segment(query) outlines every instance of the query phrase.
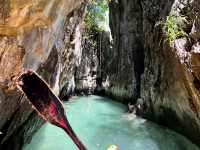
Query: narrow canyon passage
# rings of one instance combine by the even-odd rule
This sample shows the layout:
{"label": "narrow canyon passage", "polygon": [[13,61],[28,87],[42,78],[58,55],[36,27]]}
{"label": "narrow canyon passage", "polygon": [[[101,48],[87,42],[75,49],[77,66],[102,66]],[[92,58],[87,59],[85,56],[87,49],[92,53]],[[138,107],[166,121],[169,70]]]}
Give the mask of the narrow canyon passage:
{"label": "narrow canyon passage", "polygon": [[[106,150],[111,145],[117,145],[120,150],[187,150],[200,150],[197,146],[194,145],[188,140],[182,136],[166,128],[151,122],[135,116],[134,114],[130,114],[126,113],[126,107],[119,103],[113,101],[107,98],[96,96],[90,96],[86,97],[73,97],[71,101],[65,103],[65,109],[70,123],[73,128],[85,144],[88,150]],[[29,144],[24,146],[23,150],[77,150],[77,148],[66,134],[60,129],[47,123],[41,127],[33,137]]]}
{"label": "narrow canyon passage", "polygon": [[[45,122],[39,115],[43,114],[51,122],[53,117],[56,123],[66,124],[66,119],[57,118],[57,114],[64,116],[64,110],[59,100],[65,102],[65,108],[67,116],[72,127],[89,150],[106,150],[111,145],[117,145],[120,150],[199,150],[200,146],[200,0],[0,0],[0,150],[75,150],[76,147],[68,136],[60,129]],[[24,87],[25,83],[15,82],[27,69],[37,73],[45,83],[45,87],[35,83],[39,82],[30,78],[26,91],[21,92],[19,86]],[[138,117],[127,113],[127,105],[134,107]],[[49,108],[35,111],[33,105],[39,108]],[[86,95],[99,95],[86,97]],[[28,98],[27,93],[31,94]],[[110,98],[99,97],[104,96]]]}

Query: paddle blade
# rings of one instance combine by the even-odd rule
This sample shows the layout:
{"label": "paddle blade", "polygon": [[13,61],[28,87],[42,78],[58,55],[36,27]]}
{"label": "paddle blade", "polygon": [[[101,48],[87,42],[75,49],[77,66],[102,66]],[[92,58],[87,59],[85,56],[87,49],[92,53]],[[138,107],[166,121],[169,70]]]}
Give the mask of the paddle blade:
{"label": "paddle blade", "polygon": [[17,80],[17,86],[27,97],[33,106],[33,107],[38,113],[40,115],[47,121],[55,125],[64,129],[74,142],[80,150],[87,150],[84,146],[80,141],[74,132],[69,124],[65,115],[64,108],[61,102],[57,96],[55,96],[55,95],[49,87],[48,85],[36,72],[29,70],[20,75]]}

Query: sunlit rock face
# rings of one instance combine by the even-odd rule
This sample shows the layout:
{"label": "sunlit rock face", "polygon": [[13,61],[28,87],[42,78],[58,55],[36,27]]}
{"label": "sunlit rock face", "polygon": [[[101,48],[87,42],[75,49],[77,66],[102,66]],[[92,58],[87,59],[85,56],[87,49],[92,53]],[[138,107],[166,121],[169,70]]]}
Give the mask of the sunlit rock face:
{"label": "sunlit rock face", "polygon": [[[200,46],[199,42],[200,36],[200,22],[199,17],[200,5],[199,0],[193,0],[189,1],[185,0],[171,0],[167,1],[151,0],[144,0],[140,1],[132,0],[128,0],[120,1],[112,0],[110,4],[110,23],[114,41],[113,60],[113,67],[115,63],[117,68],[110,67],[111,74],[110,79],[111,88],[128,90],[139,93],[132,93],[133,99],[139,99],[137,103],[142,106],[138,113],[143,115],[160,123],[168,126],[183,134],[199,145],[200,145],[199,137],[200,133]],[[190,35],[190,41],[186,38],[180,37],[175,40],[171,46],[167,42],[162,23],[170,13],[174,13],[185,16],[188,22],[184,28],[182,29]],[[117,83],[125,82],[129,85],[126,87],[122,84],[117,85]],[[144,60],[141,54],[143,49],[144,55]],[[140,76],[137,78],[138,72]],[[141,43],[141,48],[139,45]]]}
{"label": "sunlit rock face", "polygon": [[[68,81],[73,82],[73,67],[78,60],[78,56],[74,54],[77,53],[74,49],[78,50],[77,44],[74,48],[73,40],[78,32],[74,32],[77,28],[81,28],[82,17],[84,10],[81,0],[4,0],[0,0],[0,121],[0,131],[4,133],[0,136],[0,140],[3,149],[14,149],[18,150],[23,142],[26,142],[34,131],[36,126],[43,124],[40,119],[36,117],[30,105],[17,89],[14,83],[16,77],[26,69],[32,69],[38,72],[50,85],[54,92],[58,95],[61,89],[66,83]],[[15,148],[10,145],[15,145]]]}

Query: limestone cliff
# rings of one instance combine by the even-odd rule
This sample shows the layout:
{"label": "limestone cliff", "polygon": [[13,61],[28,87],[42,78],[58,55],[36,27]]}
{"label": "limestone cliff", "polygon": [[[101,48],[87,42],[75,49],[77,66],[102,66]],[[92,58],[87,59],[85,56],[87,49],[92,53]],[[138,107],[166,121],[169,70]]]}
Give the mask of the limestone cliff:
{"label": "limestone cliff", "polygon": [[[110,74],[108,74],[109,81],[111,86],[107,89],[118,93],[124,97],[128,96],[139,105],[138,113],[142,115],[174,129],[183,134],[200,146],[199,136],[200,134],[200,75],[200,48],[199,44],[200,34],[200,27],[199,29],[200,21],[199,17],[200,11],[200,0],[193,0],[189,1],[185,0],[171,0],[167,1],[151,0],[112,0],[109,5],[110,7],[110,25],[112,31],[114,48],[112,55],[114,57],[111,61]],[[178,16],[184,17],[186,19],[184,27],[182,26],[184,32],[190,35],[186,37],[182,36],[178,37],[171,43],[166,40],[168,36],[164,25],[168,16],[175,13]]]}
{"label": "limestone cliff", "polygon": [[73,84],[73,66],[78,63],[79,45],[75,46],[74,41],[78,43],[80,36],[82,17],[84,11],[84,7],[81,0],[30,0],[26,1],[22,0],[0,0],[0,121],[0,131],[4,134],[0,135],[1,149],[18,150],[24,142],[28,141],[35,130],[36,126],[40,126],[42,123],[41,119],[35,115],[31,106],[25,98],[16,88],[14,82],[17,76],[25,69],[32,69],[38,72],[50,85],[56,94],[58,95],[62,88],[69,82]]}

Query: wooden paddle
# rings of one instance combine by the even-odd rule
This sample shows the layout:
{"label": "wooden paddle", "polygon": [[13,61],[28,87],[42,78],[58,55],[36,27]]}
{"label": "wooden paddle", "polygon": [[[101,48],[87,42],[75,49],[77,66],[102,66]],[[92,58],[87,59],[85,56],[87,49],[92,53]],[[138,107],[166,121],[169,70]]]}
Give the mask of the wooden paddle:
{"label": "wooden paddle", "polygon": [[64,111],[64,108],[61,101],[59,99],[52,91],[46,82],[35,72],[31,70],[28,70],[19,76],[16,83],[17,83],[17,87],[27,96],[27,98],[31,103],[33,107],[38,113],[41,116],[47,121],[54,125],[55,125],[63,129],[70,137],[80,150],[87,150],[86,148],[79,139],[71,127],[68,121]]}

